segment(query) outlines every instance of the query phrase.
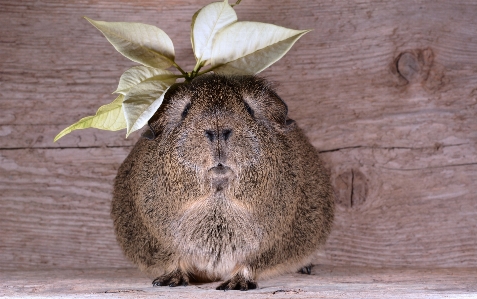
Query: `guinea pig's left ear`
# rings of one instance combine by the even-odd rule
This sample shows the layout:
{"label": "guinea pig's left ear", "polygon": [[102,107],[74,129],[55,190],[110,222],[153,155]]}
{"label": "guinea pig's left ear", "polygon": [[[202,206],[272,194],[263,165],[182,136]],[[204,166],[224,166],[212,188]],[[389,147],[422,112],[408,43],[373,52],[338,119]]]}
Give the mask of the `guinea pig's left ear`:
{"label": "guinea pig's left ear", "polygon": [[241,88],[241,92],[244,100],[254,113],[254,118],[271,121],[280,125],[285,125],[286,123],[288,108],[285,103],[265,80],[260,78],[249,76],[251,77],[243,77],[239,82]]}
{"label": "guinea pig's left ear", "polygon": [[244,99],[247,105],[253,112],[255,118],[264,120],[271,121],[280,125],[286,125],[288,109],[286,103],[272,90],[267,88],[258,93],[245,95]]}
{"label": "guinea pig's left ear", "polygon": [[275,91],[269,89],[268,94],[268,101],[265,101],[265,103],[269,104],[267,108],[270,112],[270,117],[276,122],[282,125],[285,125],[287,120],[288,108],[285,102],[277,95]]}

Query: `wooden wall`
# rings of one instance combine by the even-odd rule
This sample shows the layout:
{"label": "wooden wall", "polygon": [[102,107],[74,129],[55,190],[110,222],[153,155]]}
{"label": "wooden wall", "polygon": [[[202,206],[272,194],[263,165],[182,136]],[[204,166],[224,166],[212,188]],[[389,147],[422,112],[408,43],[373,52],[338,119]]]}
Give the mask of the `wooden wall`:
{"label": "wooden wall", "polygon": [[[477,267],[477,2],[469,0],[300,1],[244,0],[236,9],[240,20],[262,21],[298,29],[315,29],[302,38],[285,57],[261,74],[279,84],[279,93],[288,104],[291,116],[302,126],[330,169],[337,196],[337,212],[335,226],[326,248],[323,263],[347,265],[426,267]],[[84,116],[93,114],[99,106],[113,100],[112,93],[122,72],[134,64],[116,52],[99,32],[84,20],[82,16],[100,20],[141,22],[155,25],[166,31],[173,39],[178,63],[189,70],[194,63],[189,34],[190,18],[194,12],[210,0],[139,0],[135,1],[91,0],[62,1],[58,0],[0,0],[0,269],[129,267],[116,243],[109,214],[112,185],[116,170],[138,137],[124,138],[125,132],[107,132],[91,129],[75,132],[53,144],[52,139],[60,130]]]}

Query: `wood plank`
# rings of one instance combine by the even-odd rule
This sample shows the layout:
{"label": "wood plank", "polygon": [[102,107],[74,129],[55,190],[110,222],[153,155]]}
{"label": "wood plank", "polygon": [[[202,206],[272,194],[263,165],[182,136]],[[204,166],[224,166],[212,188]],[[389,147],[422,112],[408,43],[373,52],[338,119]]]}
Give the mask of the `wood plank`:
{"label": "wood plank", "polygon": [[[470,29],[477,22],[473,16],[477,9],[475,3],[463,1],[458,5],[442,1],[400,2],[385,1],[371,5],[354,5],[310,2],[300,7],[288,1],[274,7],[278,13],[263,15],[262,11],[270,9],[267,0],[254,3],[242,3],[237,9],[240,17],[249,20],[262,20],[296,28],[318,28],[302,39],[283,60],[262,74],[280,84],[279,91],[290,107],[290,114],[302,123],[316,146],[326,149],[383,142],[393,142],[395,146],[419,142],[421,137],[433,138],[437,128],[440,139],[453,139],[459,142],[470,137],[476,139],[476,125],[474,121],[477,99],[475,70],[477,61],[475,32]],[[80,17],[86,15],[99,19],[147,22],[158,25],[172,36],[176,45],[178,59],[189,67],[194,64],[188,36],[190,14],[207,1],[191,4],[181,1],[163,2],[161,7],[150,1],[116,4],[98,0],[91,5],[80,2],[74,5],[53,1],[29,5],[15,1],[3,1],[1,28],[0,70],[2,116],[0,120],[0,143],[12,148],[31,147],[72,146],[80,137],[86,139],[81,143],[93,146],[105,139],[109,145],[132,144],[117,135],[110,135],[87,130],[63,139],[57,144],[51,144],[51,138],[61,129],[84,116],[93,114],[98,106],[110,102],[120,74],[134,64],[114,51],[98,31]],[[417,77],[428,76],[408,83],[392,67],[394,59],[403,51],[430,48],[434,58]],[[383,136],[379,131],[386,123],[392,132]],[[406,25],[402,26],[398,18],[406,14]],[[412,130],[418,124],[424,130],[415,134]],[[404,128],[391,126],[397,122],[407,124]],[[298,18],[289,17],[291,12],[302,17]],[[163,14],[159,24],[157,18],[158,12]],[[453,18],[452,23],[440,21]]]}
{"label": "wood plank", "polygon": [[0,153],[0,187],[2,195],[0,200],[2,208],[0,212],[0,223],[2,230],[0,237],[0,257],[2,269],[67,267],[72,268],[119,267],[132,266],[124,258],[120,249],[116,242],[109,214],[113,179],[120,163],[128,151],[123,148],[104,149],[100,148],[84,149],[26,150],[4,151]]}
{"label": "wood plank", "polygon": [[348,149],[323,154],[326,161],[331,165],[335,165],[331,171],[337,197],[337,210],[335,224],[326,247],[328,262],[335,264],[348,264],[374,266],[440,267],[459,266],[477,266],[477,224],[476,177],[477,165],[473,156],[469,159],[460,154],[476,150],[458,146],[418,152],[410,149]]}
{"label": "wood plank", "polygon": [[259,282],[259,289],[244,292],[236,291],[225,292],[213,290],[219,283],[213,283],[172,288],[168,287],[152,287],[149,279],[133,269],[52,270],[48,271],[9,271],[0,273],[0,295],[11,297],[31,298],[40,296],[44,297],[79,298],[155,298],[159,297],[176,298],[244,298],[377,298],[475,298],[477,291],[477,269],[422,269],[418,270],[400,269],[378,269],[355,267],[324,267],[320,266],[313,269],[312,275],[295,274],[282,276],[272,279]]}
{"label": "wood plank", "polygon": [[[334,229],[325,249],[326,256],[318,262],[324,263],[378,266],[443,267],[460,266],[477,267],[477,225],[476,177],[477,165],[471,156],[461,155],[476,149],[462,145],[429,150],[362,148],[348,149],[322,153],[324,159],[332,168],[332,177],[337,195],[337,211]],[[0,236],[2,268],[9,269],[35,267],[121,267],[129,264],[125,261],[115,241],[109,217],[110,194],[115,171],[128,152],[128,148],[88,148],[84,149],[38,149],[1,151],[0,175],[1,202],[0,221],[5,232]]]}

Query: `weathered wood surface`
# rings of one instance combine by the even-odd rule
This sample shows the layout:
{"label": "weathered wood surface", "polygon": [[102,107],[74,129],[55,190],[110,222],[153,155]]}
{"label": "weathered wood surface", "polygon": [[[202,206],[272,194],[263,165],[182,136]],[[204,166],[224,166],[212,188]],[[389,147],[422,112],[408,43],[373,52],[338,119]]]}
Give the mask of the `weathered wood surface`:
{"label": "weathered wood surface", "polygon": [[369,299],[400,298],[475,298],[477,294],[477,270],[468,268],[438,269],[422,269],[418,270],[402,269],[379,269],[344,267],[314,267],[312,275],[294,274],[259,282],[259,289],[244,292],[238,291],[218,291],[214,289],[219,283],[212,283],[173,288],[167,287],[152,287],[150,279],[133,269],[99,269],[75,270],[8,271],[0,274],[0,296],[24,298],[46,297],[51,298],[175,298],[317,298],[364,298]]}
{"label": "weathered wood surface", "polygon": [[[278,92],[289,105],[290,115],[303,127],[313,144],[318,148],[331,171],[338,202],[335,226],[322,262],[347,265],[432,267],[477,267],[477,70],[477,3],[473,1],[323,1],[244,1],[237,8],[239,19],[267,22],[293,28],[315,28],[312,32],[303,37],[285,57],[261,75],[279,83]],[[81,18],[86,15],[94,19],[113,21],[133,21],[153,24],[165,30],[173,39],[178,63],[189,69],[194,65],[189,36],[190,16],[209,1],[105,1],[32,1],[2,0],[0,4],[0,247],[0,269],[65,267],[66,268],[129,267],[114,240],[109,213],[110,192],[116,170],[137,138],[125,139],[124,132],[105,132],[93,129],[74,132],[54,144],[51,139],[63,128],[84,116],[93,114],[98,107],[113,100],[112,93],[122,72],[134,64],[116,52],[98,31]]]}

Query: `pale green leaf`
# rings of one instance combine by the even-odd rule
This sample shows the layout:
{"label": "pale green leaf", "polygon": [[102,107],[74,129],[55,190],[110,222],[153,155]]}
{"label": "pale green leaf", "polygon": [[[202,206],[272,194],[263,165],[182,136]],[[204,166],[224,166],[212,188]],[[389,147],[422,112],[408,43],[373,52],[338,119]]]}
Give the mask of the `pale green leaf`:
{"label": "pale green leaf", "polygon": [[171,84],[160,80],[147,80],[137,85],[131,89],[125,97],[123,104],[127,126],[127,137],[131,133],[143,127],[154,114],[162,103],[164,96]]}
{"label": "pale green leaf", "polygon": [[131,88],[142,82],[152,78],[163,81],[171,85],[175,82],[178,77],[169,71],[160,69],[143,66],[136,66],[126,70],[120,78],[117,90],[113,93],[118,93],[126,95]]}
{"label": "pale green leaf", "polygon": [[233,8],[229,5],[227,0],[224,1],[212,3],[204,7],[195,13],[192,19],[191,28],[191,40],[194,53],[198,62],[206,62],[211,58],[212,50],[212,45],[214,38],[219,31],[237,21],[237,16]]}
{"label": "pale green leaf", "polygon": [[221,30],[217,35],[214,41],[211,62],[214,72],[220,74],[235,74],[239,75],[248,74],[255,74],[260,72],[283,57],[300,37],[311,30],[294,30],[270,24],[255,22],[237,22]]}
{"label": "pale green leaf", "polygon": [[106,130],[114,131],[126,128],[126,121],[123,110],[122,104],[124,99],[124,95],[119,95],[114,101],[106,105],[104,105],[99,108],[94,116],[90,116],[83,118],[74,124],[68,127],[63,130],[55,137],[54,142],[75,130],[81,129],[92,128],[96,128]]}
{"label": "pale green leaf", "polygon": [[172,65],[175,57],[173,43],[167,34],[163,31],[155,26],[139,23],[117,22],[113,22],[95,21],[85,17],[91,24],[101,31],[108,40],[115,48],[115,49],[126,57],[134,61],[150,67],[165,69]]}

